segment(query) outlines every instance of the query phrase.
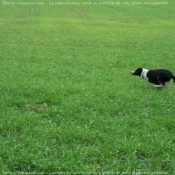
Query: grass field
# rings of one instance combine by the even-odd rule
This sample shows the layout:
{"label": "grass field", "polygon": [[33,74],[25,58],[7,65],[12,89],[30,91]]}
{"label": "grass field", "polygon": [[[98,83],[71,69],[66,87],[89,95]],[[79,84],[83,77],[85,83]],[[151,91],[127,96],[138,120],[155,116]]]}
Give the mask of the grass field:
{"label": "grass field", "polygon": [[155,4],[153,0],[150,0],[148,5],[144,4],[145,1],[116,1],[120,3],[108,4],[102,1],[80,1],[58,4],[58,2],[44,0],[35,2],[35,4],[27,4],[14,0],[13,2],[1,1],[0,8],[0,112],[0,165],[2,174],[25,174],[29,173],[40,174],[162,174],[175,175],[175,85],[172,81],[167,83],[168,89],[158,90],[141,78],[132,76],[130,72],[138,66],[150,69],[165,68],[175,73],[175,25],[174,0],[164,1],[168,4]]}

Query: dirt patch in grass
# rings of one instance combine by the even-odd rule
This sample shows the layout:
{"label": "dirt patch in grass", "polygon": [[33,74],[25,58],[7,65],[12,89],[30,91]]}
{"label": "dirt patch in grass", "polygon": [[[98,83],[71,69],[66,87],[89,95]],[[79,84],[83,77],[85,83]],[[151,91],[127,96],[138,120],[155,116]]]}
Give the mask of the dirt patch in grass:
{"label": "dirt patch in grass", "polygon": [[35,112],[35,113],[47,111],[49,108],[48,104],[44,103],[45,104],[40,104],[32,105],[28,104],[24,106],[24,109],[29,112]]}
{"label": "dirt patch in grass", "polygon": [[75,10],[82,18],[87,19],[87,17],[80,9],[76,8],[75,7],[70,5],[69,7]]}

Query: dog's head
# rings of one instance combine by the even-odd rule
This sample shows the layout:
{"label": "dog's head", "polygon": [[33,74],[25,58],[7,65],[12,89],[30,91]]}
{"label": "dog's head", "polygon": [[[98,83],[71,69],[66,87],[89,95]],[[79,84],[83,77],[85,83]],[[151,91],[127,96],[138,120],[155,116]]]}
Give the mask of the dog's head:
{"label": "dog's head", "polygon": [[132,75],[134,75],[141,76],[143,69],[144,68],[138,68],[130,73],[132,73]]}

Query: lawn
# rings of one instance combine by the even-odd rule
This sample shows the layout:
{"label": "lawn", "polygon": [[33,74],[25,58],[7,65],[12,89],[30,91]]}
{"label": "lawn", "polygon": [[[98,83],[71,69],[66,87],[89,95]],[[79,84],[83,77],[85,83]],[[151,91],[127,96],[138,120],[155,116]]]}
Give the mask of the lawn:
{"label": "lawn", "polygon": [[156,1],[151,0],[146,4],[144,0],[136,1],[79,1],[49,1],[45,0],[32,2],[15,1],[2,1],[0,5],[0,86],[0,140],[0,165],[2,174],[73,174],[166,174],[171,175],[175,174],[175,95],[175,85],[172,81],[167,83],[168,89],[160,90],[140,78],[131,75],[131,71],[138,67],[143,67],[149,69],[166,68],[175,73],[175,25],[174,0],[163,1]]}

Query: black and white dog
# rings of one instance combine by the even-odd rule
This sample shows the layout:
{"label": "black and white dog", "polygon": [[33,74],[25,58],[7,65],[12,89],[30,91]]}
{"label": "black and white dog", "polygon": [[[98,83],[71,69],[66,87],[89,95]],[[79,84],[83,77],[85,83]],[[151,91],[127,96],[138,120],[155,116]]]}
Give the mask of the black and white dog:
{"label": "black and white dog", "polygon": [[167,82],[171,80],[172,78],[175,84],[175,76],[170,71],[165,69],[149,70],[141,68],[137,68],[137,69],[131,72],[133,76],[134,75],[139,76],[151,83],[153,83],[155,87],[160,87],[158,88],[165,87],[165,82]]}

